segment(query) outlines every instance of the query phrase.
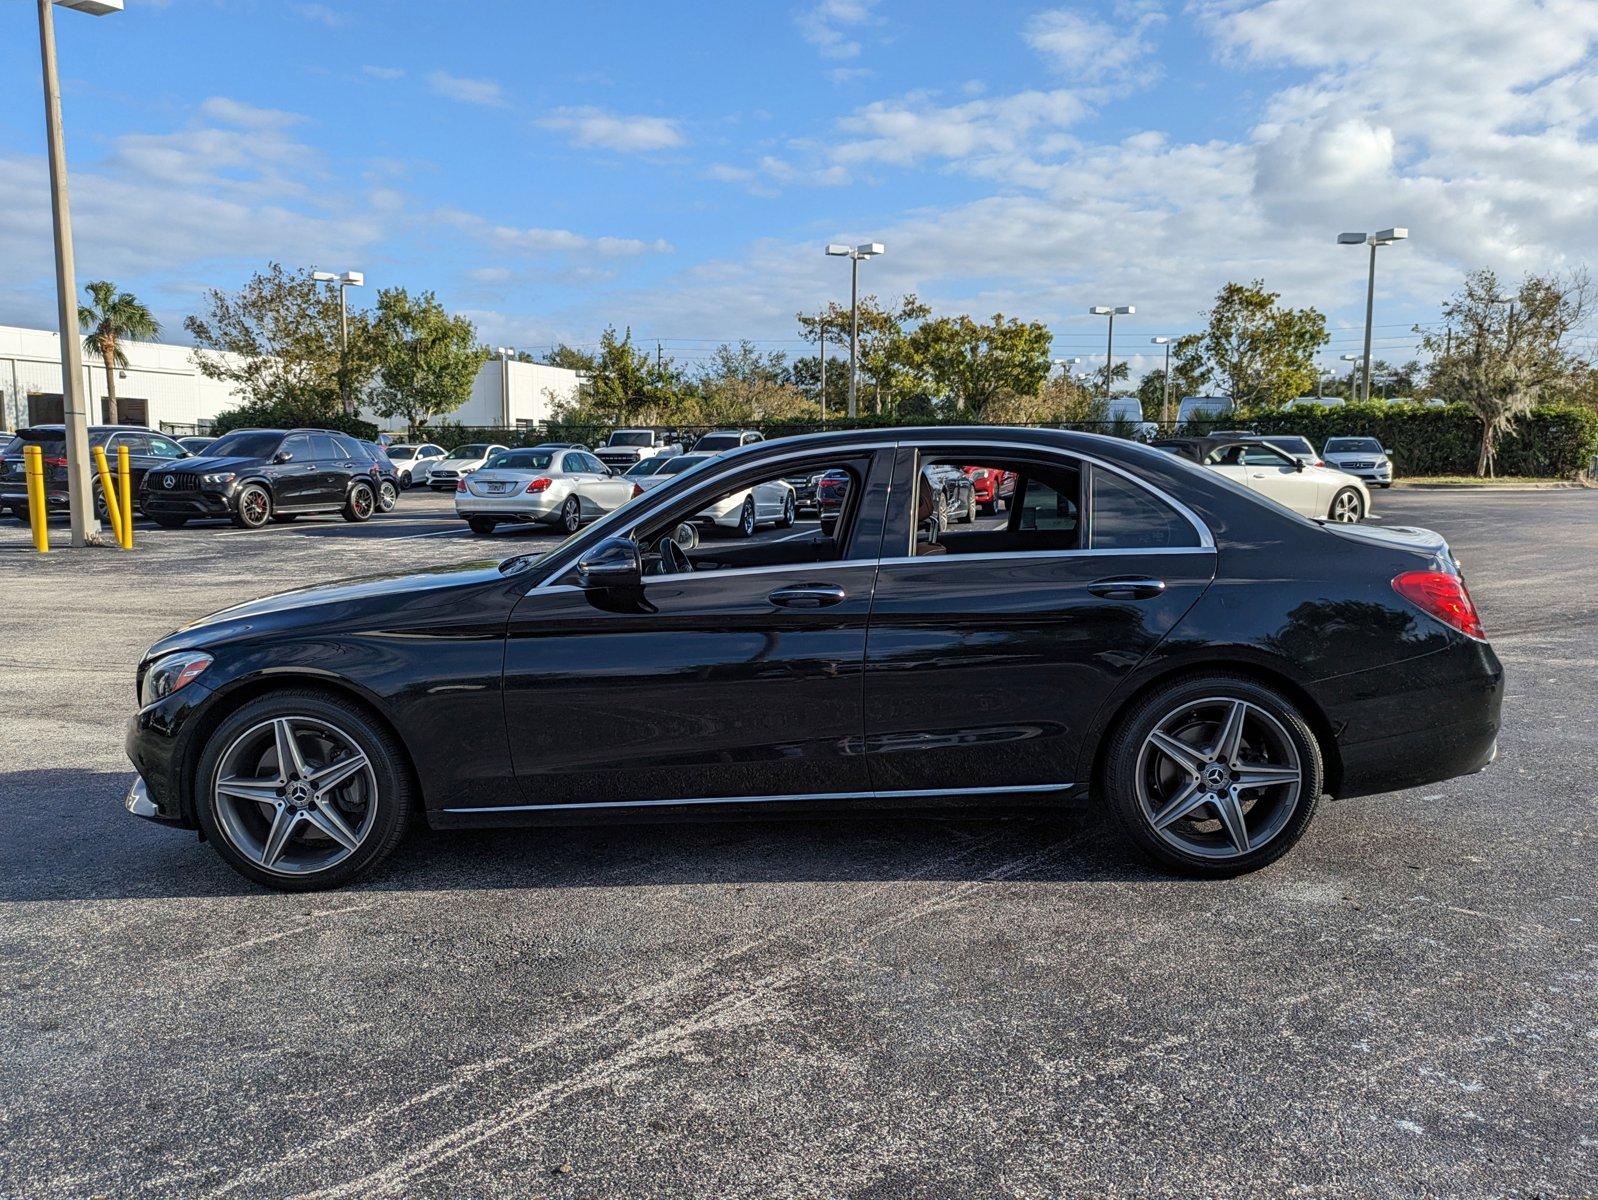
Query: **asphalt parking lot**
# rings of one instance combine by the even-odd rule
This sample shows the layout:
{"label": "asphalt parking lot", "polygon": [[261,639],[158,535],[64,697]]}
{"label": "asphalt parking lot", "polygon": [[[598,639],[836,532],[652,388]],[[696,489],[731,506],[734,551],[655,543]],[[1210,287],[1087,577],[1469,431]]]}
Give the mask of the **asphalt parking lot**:
{"label": "asphalt parking lot", "polygon": [[223,526],[139,531],[140,548],[33,555],[24,527],[0,521],[0,994],[0,1196],[1063,1196],[1580,1196],[1598,1193],[1598,871],[1598,490],[1549,492],[1381,492],[1381,519],[1436,528],[1452,540],[1509,677],[1500,760],[1484,774],[1425,789],[1325,806],[1297,850],[1266,871],[1230,882],[1180,882],[1133,865],[1093,813],[1032,818],[616,827],[416,836],[368,883],[337,893],[287,897],[250,886],[193,837],[128,818],[119,801],[132,776],[120,743],[143,647],[188,618],[243,598],[329,578],[534,549],[553,535],[516,531],[476,540],[454,521],[448,498],[415,493],[365,527],[317,519],[245,534]]}

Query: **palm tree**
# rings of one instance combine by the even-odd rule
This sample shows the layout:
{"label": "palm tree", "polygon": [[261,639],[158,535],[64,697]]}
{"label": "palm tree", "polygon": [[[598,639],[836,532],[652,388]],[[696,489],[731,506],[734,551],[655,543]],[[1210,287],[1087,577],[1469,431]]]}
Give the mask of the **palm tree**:
{"label": "palm tree", "polygon": [[83,344],[85,352],[100,356],[105,364],[107,383],[108,422],[114,424],[119,423],[115,378],[116,369],[127,366],[127,359],[121,347],[122,340],[149,341],[159,333],[160,325],[146,306],[130,293],[120,292],[110,281],[93,281],[84,288],[94,303],[79,306],[79,327],[86,332]]}

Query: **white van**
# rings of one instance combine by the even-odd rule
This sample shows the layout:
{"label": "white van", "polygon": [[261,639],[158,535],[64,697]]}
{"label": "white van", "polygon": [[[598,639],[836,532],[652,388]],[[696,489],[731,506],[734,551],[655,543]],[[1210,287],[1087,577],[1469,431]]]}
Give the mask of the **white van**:
{"label": "white van", "polygon": [[1233,410],[1233,399],[1228,396],[1188,396],[1181,400],[1178,415],[1178,423],[1184,423],[1194,420],[1213,420],[1224,416]]}
{"label": "white van", "polygon": [[1154,422],[1144,420],[1141,402],[1137,397],[1127,396],[1109,398],[1105,413],[1105,420],[1116,426],[1130,426],[1130,435],[1134,440],[1145,442],[1153,440],[1159,433],[1158,425]]}

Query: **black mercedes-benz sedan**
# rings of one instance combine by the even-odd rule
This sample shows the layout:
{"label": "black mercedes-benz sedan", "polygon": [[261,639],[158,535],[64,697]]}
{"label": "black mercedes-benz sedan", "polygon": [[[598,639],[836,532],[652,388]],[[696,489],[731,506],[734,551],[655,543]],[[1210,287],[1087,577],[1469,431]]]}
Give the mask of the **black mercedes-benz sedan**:
{"label": "black mercedes-benz sedan", "polygon": [[[981,802],[1106,806],[1133,846],[1169,867],[1197,875],[1228,875],[1269,864],[1300,839],[1321,798],[1359,796],[1475,772],[1494,757],[1503,677],[1452,555],[1435,533],[1313,522],[1190,462],[1128,441],[1063,432],[972,427],[839,432],[752,445],[705,461],[541,554],[304,589],[225,609],[158,641],[140,665],[127,749],[139,773],[125,803],[137,815],[199,830],[237,870],[263,884],[298,890],[348,883],[382,861],[418,812],[435,828],[713,812],[914,809]],[[849,478],[836,522],[771,541],[697,540],[693,514],[763,482],[834,472]],[[939,467],[1013,472],[1015,492],[1003,518],[946,529],[934,517]]]}

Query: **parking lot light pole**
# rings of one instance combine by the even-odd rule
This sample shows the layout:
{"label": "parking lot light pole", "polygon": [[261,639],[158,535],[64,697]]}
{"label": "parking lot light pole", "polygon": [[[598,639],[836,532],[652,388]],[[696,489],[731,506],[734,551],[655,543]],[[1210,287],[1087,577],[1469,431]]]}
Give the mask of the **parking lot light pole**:
{"label": "parking lot light pole", "polygon": [[495,351],[500,363],[501,407],[501,427],[508,430],[511,426],[509,391],[508,363],[517,353],[516,348],[500,346]]}
{"label": "parking lot light pole", "polygon": [[850,418],[858,416],[857,397],[858,350],[858,268],[861,261],[883,254],[885,250],[884,244],[872,242],[852,247],[839,244],[829,244],[826,248],[826,255],[848,257],[851,261],[851,311],[850,362],[847,411]]}
{"label": "parking lot light pole", "polygon": [[1355,379],[1359,364],[1365,360],[1359,355],[1345,353],[1340,356],[1340,360],[1351,364],[1349,370],[1350,400],[1358,399],[1355,389]]}
{"label": "parking lot light pole", "polygon": [[1131,315],[1135,313],[1135,305],[1109,307],[1105,306],[1092,306],[1089,311],[1093,315],[1108,316],[1108,324],[1104,386],[1105,399],[1109,399],[1112,389],[1113,353],[1113,334],[1114,316],[1119,315]]}
{"label": "parking lot light pole", "polygon": [[[78,308],[60,91],[51,0],[37,0],[51,193],[62,378],[63,421],[67,465],[70,543],[74,548],[98,543],[98,521],[94,516],[88,440],[87,398],[77,320]],[[99,17],[122,10],[122,0],[60,0],[62,6]]]}
{"label": "parking lot light pole", "polygon": [[1173,339],[1163,336],[1157,336],[1150,339],[1151,344],[1164,346],[1164,366],[1161,417],[1162,424],[1169,422],[1170,397],[1171,391],[1170,362],[1171,346]]}
{"label": "parking lot light pole", "polygon": [[1346,232],[1338,235],[1337,242],[1343,245],[1369,245],[1369,260],[1364,340],[1364,359],[1362,399],[1368,402],[1370,398],[1371,384],[1371,361],[1376,253],[1379,246],[1389,245],[1408,238],[1408,229],[1401,227],[1394,227],[1374,233],[1356,232]]}
{"label": "parking lot light pole", "polygon": [[318,282],[337,283],[339,287],[340,317],[340,389],[342,405],[346,415],[353,415],[355,410],[347,379],[348,334],[346,290],[349,286],[364,286],[364,273],[355,271],[347,271],[340,273],[313,271],[312,278]]}

